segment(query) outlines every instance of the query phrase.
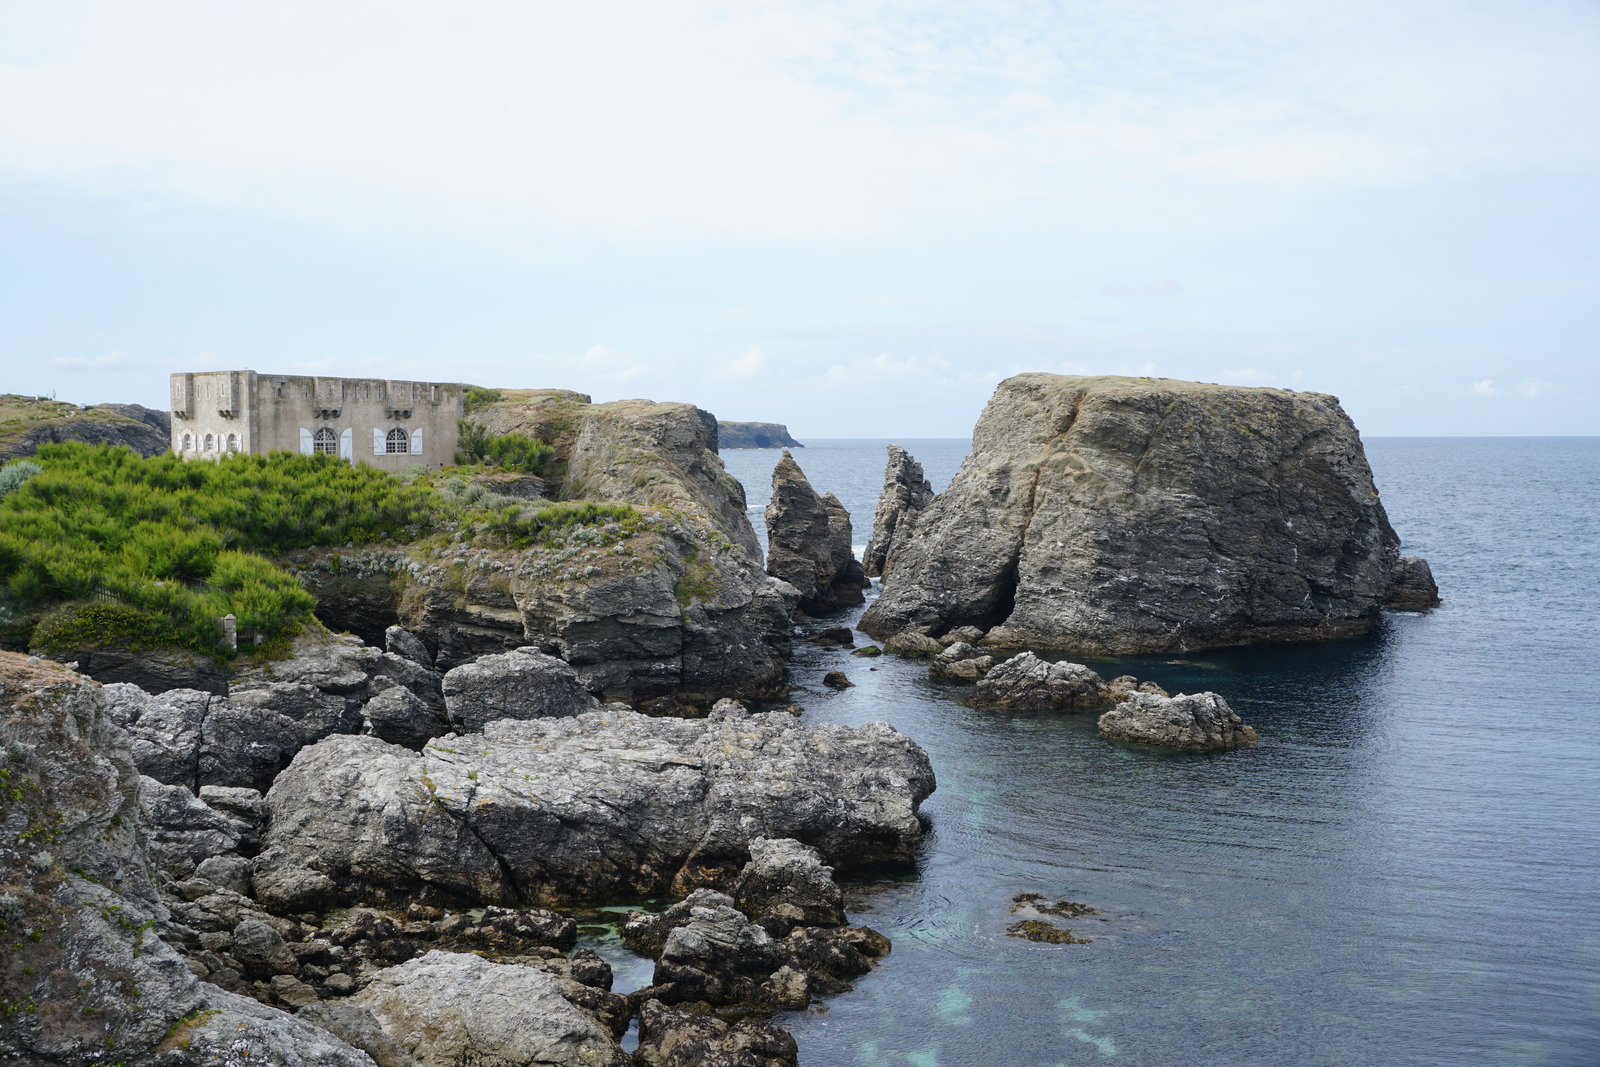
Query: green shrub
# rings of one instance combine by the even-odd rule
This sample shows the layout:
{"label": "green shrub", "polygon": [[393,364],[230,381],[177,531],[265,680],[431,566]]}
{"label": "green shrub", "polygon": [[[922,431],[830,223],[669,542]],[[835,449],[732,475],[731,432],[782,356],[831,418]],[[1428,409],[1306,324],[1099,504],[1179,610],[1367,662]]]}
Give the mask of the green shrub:
{"label": "green shrub", "polygon": [[464,412],[469,414],[474,411],[490,405],[503,399],[502,393],[498,390],[475,386],[469,386],[464,396],[463,405]]}
{"label": "green shrub", "polygon": [[493,435],[481,424],[468,420],[458,420],[459,446],[455,459],[458,464],[485,463],[507,470],[543,474],[556,453],[553,447],[526,434],[516,433]]}
{"label": "green shrub", "polygon": [[33,475],[38,473],[43,469],[38,463],[23,459],[13,461],[0,468],[0,498],[3,498]]}
{"label": "green shrub", "polygon": [[440,505],[438,494],[368,467],[353,467],[335,457],[275,453],[269,456],[232,455],[219,462],[187,462],[170,454],[144,460],[125,448],[70,443],[40,446],[41,470],[0,499],[0,583],[9,601],[34,612],[50,611],[32,630],[33,645],[52,651],[81,647],[93,637],[139,645],[166,644],[214,652],[217,642],[216,619],[232,613],[241,632],[271,638],[297,631],[309,619],[315,600],[294,578],[257,553],[279,553],[312,545],[410,537],[432,523]]}

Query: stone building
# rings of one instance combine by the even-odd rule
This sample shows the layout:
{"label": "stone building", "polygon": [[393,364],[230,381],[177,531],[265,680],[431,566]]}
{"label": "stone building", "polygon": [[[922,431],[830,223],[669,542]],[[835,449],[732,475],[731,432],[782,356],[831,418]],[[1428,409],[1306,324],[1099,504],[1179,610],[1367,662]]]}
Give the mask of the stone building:
{"label": "stone building", "polygon": [[418,463],[434,468],[453,462],[466,387],[459,383],[434,383],[378,379],[274,375],[244,370],[171,374],[172,450],[185,457],[214,459],[231,452],[262,454],[277,450],[333,455],[393,471]]}

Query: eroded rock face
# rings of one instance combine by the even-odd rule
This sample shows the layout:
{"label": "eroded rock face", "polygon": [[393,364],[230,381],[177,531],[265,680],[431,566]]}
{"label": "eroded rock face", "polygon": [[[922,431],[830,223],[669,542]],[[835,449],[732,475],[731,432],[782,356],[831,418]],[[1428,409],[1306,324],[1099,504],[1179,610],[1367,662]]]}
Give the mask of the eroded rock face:
{"label": "eroded rock face", "polygon": [[910,538],[918,516],[933,499],[934,494],[921,466],[905,449],[890,443],[883,488],[875,509],[872,535],[863,554],[864,573],[868,577],[881,577],[886,574],[893,558]]}
{"label": "eroded rock face", "polygon": [[799,609],[813,614],[864,602],[862,591],[868,584],[854,555],[849,514],[831,493],[819,497],[786,449],[773,471],[772,496],[765,513],[768,536],[767,572],[800,591]]}
{"label": "eroded rock face", "polygon": [[1399,542],[1385,515],[1355,429],[1333,396],[1153,379],[1022,374],[1001,383],[976,426],[973,451],[949,487],[926,507],[859,628],[880,639],[919,625],[935,635],[964,624],[988,630],[983,645],[1107,653],[1171,651],[1250,642],[1318,638],[1360,633],[1372,626],[1396,579]]}
{"label": "eroded rock face", "polygon": [[419,1063],[503,1065],[544,1064],[589,1067],[630,1067],[630,1060],[607,1027],[563,998],[560,980],[543,969],[491,962],[476,955],[431,951],[421,957],[383,971],[353,1000],[373,1013],[385,1032]]}
{"label": "eroded rock face", "polygon": [[995,659],[967,642],[958,640],[946,646],[942,652],[932,658],[929,667],[930,677],[937,680],[959,682],[975,682],[984,677],[995,664]]}
{"label": "eroded rock face", "polygon": [[628,711],[602,711],[566,718],[489,722],[481,734],[441,737],[418,754],[366,737],[333,737],[301,752],[266,796],[271,822],[262,844],[347,886],[378,895],[417,893],[489,903],[546,902],[662,892],[731,880],[746,862],[755,837],[792,837],[812,846],[834,866],[910,859],[923,835],[916,808],[935,788],[926,753],[887,724],[802,726],[784,712],[690,720],[652,718]]}
{"label": "eroded rock face", "polygon": [[530,647],[499,655],[484,656],[476,662],[449,670],[444,679],[444,698],[452,724],[462,731],[480,731],[487,722],[502,719],[526,719],[546,717],[567,717],[598,709],[598,703],[581,684],[576,671],[566,663]]}
{"label": "eroded rock face", "polygon": [[1256,731],[1244,723],[1221,696],[1210,692],[1169,697],[1147,692],[1134,692],[1099,718],[1098,735],[1109,740],[1174,749],[1203,751],[1232,749],[1254,745],[1258,739]]}
{"label": "eroded rock face", "polygon": [[[21,795],[8,799],[0,829],[0,894],[11,931],[38,930],[38,939],[24,935],[0,954],[0,999],[18,1009],[0,1013],[0,1057],[48,1067],[105,1063],[108,1047],[130,1064],[160,1063],[182,1065],[216,1064],[229,1054],[295,1067],[371,1067],[371,1059],[325,1032],[278,1011],[201,982],[161,935],[172,917],[156,891],[156,871],[148,856],[138,777],[127,735],[110,716],[102,687],[49,663],[0,652],[0,745],[6,753],[7,788]],[[179,819],[206,819],[178,796]]]}
{"label": "eroded rock face", "polygon": [[843,926],[846,921],[842,892],[833,878],[833,869],[823,863],[817,851],[792,839],[754,838],[750,844],[750,859],[729,891],[738,908],[776,936],[786,936],[794,926]]}

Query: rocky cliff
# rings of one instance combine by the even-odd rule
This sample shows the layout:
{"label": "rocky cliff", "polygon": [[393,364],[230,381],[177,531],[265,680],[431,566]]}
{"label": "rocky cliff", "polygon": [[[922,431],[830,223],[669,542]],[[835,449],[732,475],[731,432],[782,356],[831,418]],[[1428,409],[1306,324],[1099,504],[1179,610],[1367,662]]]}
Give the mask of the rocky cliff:
{"label": "rocky cliff", "polygon": [[[663,694],[706,705],[723,696],[781,696],[793,595],[763,572],[761,548],[747,517],[744,491],[716,456],[716,422],[707,412],[688,404],[633,400],[596,405],[580,394],[538,390],[493,404],[473,415],[494,433],[523,432],[556,449],[553,494],[563,500],[634,505],[638,521],[572,527],[525,549],[462,547],[437,550],[430,557],[336,568],[340,575],[369,574],[368,585],[395,574],[401,587],[392,595],[397,618],[422,636],[442,668],[531,645],[569,661],[592,692],[635,703]],[[334,568],[309,575],[316,585],[332,581]]]}
{"label": "rocky cliff", "polygon": [[1370,628],[1400,575],[1416,585],[1417,568],[1401,566],[1397,538],[1384,513],[1358,434],[1334,396],[1263,388],[1227,387],[1163,379],[1061,376],[1033,373],[1002,381],[976,426],[973,450],[949,487],[925,508],[860,628],[881,639],[908,629],[936,635],[968,623],[987,631],[983,645],[1122,654],[1355,634]]}
{"label": "rocky cliff", "polygon": [[784,448],[805,447],[801,443],[793,440],[784,424],[756,422],[736,422],[719,420],[717,424],[719,433],[719,447],[723,449]]}
{"label": "rocky cliff", "polygon": [[918,516],[933,498],[934,494],[921,466],[906,450],[895,444],[889,444],[883,488],[875,509],[873,531],[863,555],[863,566],[866,577],[882,577],[886,572],[892,558],[910,538]]}
{"label": "rocky cliff", "polygon": [[15,458],[34,455],[40,444],[79,441],[95,444],[125,445],[145,457],[161,454],[170,448],[170,421],[162,428],[166,414],[137,405],[107,404],[86,408],[46,399],[9,394],[0,398],[0,464]]}
{"label": "rocky cliff", "polygon": [[768,574],[799,589],[801,611],[813,614],[864,602],[862,591],[868,584],[854,555],[849,514],[832,493],[819,497],[787,449],[774,468],[771,499],[764,513],[768,531]]}

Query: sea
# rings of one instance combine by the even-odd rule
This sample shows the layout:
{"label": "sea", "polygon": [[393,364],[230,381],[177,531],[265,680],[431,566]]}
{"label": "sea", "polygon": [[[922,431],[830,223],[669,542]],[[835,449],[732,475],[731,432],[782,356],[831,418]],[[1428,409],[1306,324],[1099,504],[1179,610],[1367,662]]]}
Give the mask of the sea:
{"label": "sea", "polygon": [[[930,753],[939,789],[923,806],[932,826],[915,870],[875,872],[850,883],[851,918],[893,938],[893,952],[852,991],[779,1019],[796,1035],[803,1067],[1051,1067],[1061,1065],[1296,1067],[1389,1065],[1595,1067],[1600,1047],[1600,438],[1375,438],[1364,441],[1383,502],[1408,554],[1429,559],[1445,602],[1428,613],[1392,613],[1363,638],[1085,661],[1106,677],[1130,673],[1176,692],[1217,691],[1261,734],[1257,747],[1223,754],[1177,754],[1120,746],[1097,739],[1094,714],[996,712],[965,707],[962,687],[931,682],[922,663],[795,643],[793,695],[809,722],[890,722]],[[792,452],[816,489],[835,493],[853,515],[858,552],[869,536],[887,440],[815,440]],[[1007,935],[1018,894],[1090,906],[1093,912],[1058,921],[1087,944],[1044,944]],[[777,450],[727,450],[721,458],[746,489],[758,533]],[[900,440],[942,490],[969,451],[969,440]],[[647,964],[619,971],[619,990],[649,983]],[[820,684],[826,670],[844,670],[856,686],[838,693]],[[851,624],[859,609],[823,621]]]}

